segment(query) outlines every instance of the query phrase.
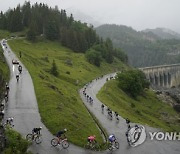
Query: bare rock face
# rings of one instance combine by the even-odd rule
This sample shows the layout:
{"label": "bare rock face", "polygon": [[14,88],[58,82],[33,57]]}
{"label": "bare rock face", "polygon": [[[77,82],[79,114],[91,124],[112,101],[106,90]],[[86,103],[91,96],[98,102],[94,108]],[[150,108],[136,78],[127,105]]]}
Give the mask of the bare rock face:
{"label": "bare rock face", "polygon": [[164,88],[158,89],[154,89],[156,94],[158,98],[164,102],[169,104],[178,112],[180,112],[180,90],[179,86],[178,88],[174,87],[176,88],[173,88],[165,89],[166,88],[162,89]]}

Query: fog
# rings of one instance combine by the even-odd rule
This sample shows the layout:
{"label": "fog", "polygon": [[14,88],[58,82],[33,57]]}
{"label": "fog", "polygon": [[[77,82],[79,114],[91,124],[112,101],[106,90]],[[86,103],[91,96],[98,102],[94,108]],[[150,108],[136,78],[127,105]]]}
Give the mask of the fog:
{"label": "fog", "polygon": [[[180,33],[180,0],[30,0],[31,3],[40,2],[45,3],[53,7],[58,4],[59,9],[66,9],[68,14],[72,12],[77,19],[85,20],[86,23],[88,21],[96,25],[107,23],[130,26],[137,30],[142,30],[148,28],[152,28],[161,27],[168,28]],[[0,0],[0,10],[5,11],[9,8],[15,7],[18,3],[22,4],[26,1],[22,0]]]}

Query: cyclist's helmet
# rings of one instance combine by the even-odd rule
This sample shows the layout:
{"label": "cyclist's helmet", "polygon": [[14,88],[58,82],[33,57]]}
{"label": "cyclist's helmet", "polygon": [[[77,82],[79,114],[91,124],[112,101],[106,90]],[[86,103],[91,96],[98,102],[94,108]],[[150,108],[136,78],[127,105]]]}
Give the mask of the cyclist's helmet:
{"label": "cyclist's helmet", "polygon": [[64,131],[66,132],[67,130],[65,127]]}
{"label": "cyclist's helmet", "polygon": [[135,128],[138,128],[138,125],[136,123]]}

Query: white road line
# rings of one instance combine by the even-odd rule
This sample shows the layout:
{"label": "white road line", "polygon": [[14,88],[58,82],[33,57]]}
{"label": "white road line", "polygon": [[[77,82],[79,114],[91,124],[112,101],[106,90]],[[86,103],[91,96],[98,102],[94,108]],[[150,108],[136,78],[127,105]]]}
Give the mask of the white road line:
{"label": "white road line", "polygon": [[12,68],[13,71],[13,73],[15,69],[14,64]]}

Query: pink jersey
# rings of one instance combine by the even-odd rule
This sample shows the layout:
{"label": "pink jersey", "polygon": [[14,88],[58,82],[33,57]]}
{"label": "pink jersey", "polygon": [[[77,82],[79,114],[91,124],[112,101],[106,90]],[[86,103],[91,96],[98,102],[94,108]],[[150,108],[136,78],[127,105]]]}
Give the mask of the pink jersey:
{"label": "pink jersey", "polygon": [[95,137],[94,136],[90,136],[87,138],[91,141],[94,141],[95,139]]}

